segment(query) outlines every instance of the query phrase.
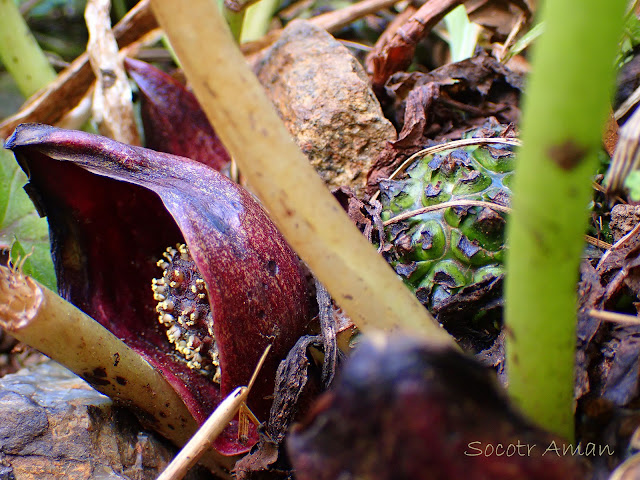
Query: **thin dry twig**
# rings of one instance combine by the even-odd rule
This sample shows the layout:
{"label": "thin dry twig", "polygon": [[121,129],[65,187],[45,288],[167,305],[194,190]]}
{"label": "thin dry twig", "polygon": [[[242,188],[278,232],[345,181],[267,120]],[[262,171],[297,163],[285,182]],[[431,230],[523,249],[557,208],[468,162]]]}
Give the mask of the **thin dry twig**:
{"label": "thin dry twig", "polygon": [[610,253],[619,249],[624,248],[625,244],[640,232],[640,222],[634,228],[622,237],[609,248],[601,258],[598,265],[603,265]]}
{"label": "thin dry twig", "polygon": [[476,206],[481,207],[488,208],[505,213],[511,213],[511,208],[498,204],[484,201],[470,200],[458,200],[454,201],[450,201],[441,203],[402,213],[382,223],[385,226],[399,222],[418,215],[452,207]]}
{"label": "thin dry twig", "polygon": [[[311,23],[330,32],[334,32],[365,16],[392,6],[398,2],[398,0],[363,0],[344,8],[316,16],[309,19]],[[279,38],[283,30],[279,29],[270,32],[259,40],[241,45],[241,51],[246,55],[252,55],[269,46]]]}
{"label": "thin dry twig", "polygon": [[590,316],[604,321],[628,325],[640,325],[640,318],[637,316],[615,312],[603,311],[601,310],[591,309],[586,313]]}
{"label": "thin dry twig", "polygon": [[[396,169],[388,178],[388,180],[394,179],[418,158],[444,151],[471,146],[490,144],[507,145],[517,147],[521,147],[521,143],[518,139],[500,138],[471,138],[457,140],[429,147],[421,150],[412,155],[404,161]],[[373,201],[379,196],[379,191],[376,191],[370,200]]]}
{"label": "thin dry twig", "polygon": [[417,43],[430,32],[432,28],[452,10],[463,2],[459,0],[429,0],[423,4],[413,16],[401,27],[397,31],[390,41],[371,53],[367,63],[371,62],[373,66],[372,87],[378,92],[382,90],[386,82],[391,75],[408,67],[413,59]]}
{"label": "thin dry twig", "polygon": [[614,116],[616,120],[620,120],[640,102],[640,87],[637,87],[632,93],[618,108],[615,112]]}
{"label": "thin dry twig", "polygon": [[247,386],[239,386],[225,398],[167,467],[157,480],[181,480],[210,447],[212,443],[222,432],[237,413],[245,404],[251,389],[268,354],[270,347],[269,345],[262,355]]}
{"label": "thin dry twig", "polygon": [[589,235],[584,235],[585,241],[595,247],[605,250],[609,250],[612,246],[613,245],[609,243]]}
{"label": "thin dry twig", "polygon": [[[383,222],[383,226],[385,226],[405,220],[412,217],[439,210],[452,207],[477,206],[491,209],[505,213],[511,213],[511,208],[509,207],[494,203],[484,201],[468,200],[456,200],[429,206],[403,213]],[[609,250],[613,245],[588,235],[583,235],[586,242],[598,248]]]}
{"label": "thin dry twig", "polygon": [[[83,98],[95,79],[86,51],[73,61],[64,71],[59,74],[57,79],[45,89],[35,95],[15,114],[0,123],[0,138],[7,138],[18,124],[33,122],[54,125],[68,112],[76,106]],[[158,27],[157,23],[149,7],[149,0],[141,0],[112,30],[121,49],[143,40],[150,33]]]}
{"label": "thin dry twig", "polygon": [[409,165],[419,157],[429,155],[443,151],[461,148],[469,146],[485,145],[489,144],[504,145],[516,147],[520,147],[522,144],[519,139],[501,138],[471,138],[469,139],[463,139],[452,141],[442,144],[429,147],[419,151],[414,154],[406,160],[390,175],[389,179],[393,179],[399,174],[403,172]]}
{"label": "thin dry twig", "polygon": [[[411,5],[408,5],[404,10],[395,16],[384,31],[378,38],[372,50],[374,52],[381,52],[385,45],[388,44],[396,34],[401,27],[416,13],[417,9]],[[368,74],[372,76],[374,68],[372,58],[372,52],[365,58],[365,66]]]}

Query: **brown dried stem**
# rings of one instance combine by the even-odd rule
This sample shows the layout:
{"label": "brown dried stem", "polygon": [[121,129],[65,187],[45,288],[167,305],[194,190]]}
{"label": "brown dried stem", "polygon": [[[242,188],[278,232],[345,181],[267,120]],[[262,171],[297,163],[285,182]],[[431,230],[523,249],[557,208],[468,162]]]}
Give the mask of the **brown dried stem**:
{"label": "brown dried stem", "polygon": [[119,48],[111,27],[110,13],[111,7],[111,0],[88,0],[85,12],[85,18],[89,34],[89,40],[87,46],[87,51],[92,69],[97,79],[93,99],[93,117],[101,134],[118,141],[133,145],[141,145],[133,110],[131,89],[122,60],[119,56]]}
{"label": "brown dried stem", "polygon": [[[310,18],[309,21],[315,25],[326,30],[331,33],[336,31],[348,25],[354,21],[367,15],[371,14],[398,3],[398,0],[363,0],[347,7]],[[278,29],[270,32],[261,39],[241,45],[241,51],[246,55],[251,55],[267,47],[278,39],[282,33],[282,29]]]}
{"label": "brown dried stem", "polygon": [[[19,340],[33,347],[72,371],[87,381],[97,390],[121,404],[128,406],[141,413],[141,420],[156,431],[179,446],[184,445],[199,427],[178,395],[159,373],[144,359],[98,323],[71,304],[15,269],[0,266],[0,327]],[[229,461],[210,449],[204,463],[218,473],[224,475],[219,465],[229,468]]]}
{"label": "brown dried stem", "polygon": [[[27,104],[18,112],[0,123],[0,138],[7,138],[18,124],[33,122],[54,125],[68,112],[76,106],[83,98],[95,79],[86,51],[77,58],[62,72],[58,76],[56,80],[39,94],[31,98]],[[157,27],[156,21],[149,7],[149,0],[141,0],[112,30],[121,49],[139,41]]]}

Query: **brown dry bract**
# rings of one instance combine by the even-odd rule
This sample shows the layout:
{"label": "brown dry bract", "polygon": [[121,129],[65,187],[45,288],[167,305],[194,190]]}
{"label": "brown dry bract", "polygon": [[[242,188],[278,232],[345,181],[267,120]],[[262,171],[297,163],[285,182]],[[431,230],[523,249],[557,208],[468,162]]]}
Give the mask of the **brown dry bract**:
{"label": "brown dry bract", "polygon": [[414,55],[416,45],[446,14],[462,3],[460,0],[432,0],[426,2],[403,26],[398,29],[393,37],[385,45],[376,45],[376,49],[371,52],[367,60],[373,67],[372,86],[377,93],[382,92],[383,86],[392,74],[405,69],[409,66]]}

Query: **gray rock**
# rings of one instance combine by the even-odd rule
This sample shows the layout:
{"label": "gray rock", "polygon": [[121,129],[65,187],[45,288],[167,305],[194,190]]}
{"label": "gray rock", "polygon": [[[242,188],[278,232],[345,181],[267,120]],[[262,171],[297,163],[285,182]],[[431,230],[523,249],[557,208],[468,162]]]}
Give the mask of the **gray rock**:
{"label": "gray rock", "polygon": [[366,175],[372,163],[388,141],[396,140],[396,130],[384,116],[378,101],[371,89],[369,80],[362,67],[346,48],[325,31],[306,21],[296,20],[288,25],[281,36],[255,66],[256,73],[288,129],[323,179],[330,187],[351,186],[358,195],[362,194],[366,180]]}
{"label": "gray rock", "polygon": [[640,205],[617,204],[611,211],[611,219],[609,225],[615,241],[616,242],[634,228],[640,221]]}
{"label": "gray rock", "polygon": [[[60,479],[143,480],[156,478],[177,452],[175,448],[153,434],[143,431],[134,415],[127,409],[114,405],[110,399],[92,389],[86,382],[54,362],[47,362],[0,378],[0,479],[33,480]],[[188,476],[193,479],[212,478],[208,473],[198,470]]]}

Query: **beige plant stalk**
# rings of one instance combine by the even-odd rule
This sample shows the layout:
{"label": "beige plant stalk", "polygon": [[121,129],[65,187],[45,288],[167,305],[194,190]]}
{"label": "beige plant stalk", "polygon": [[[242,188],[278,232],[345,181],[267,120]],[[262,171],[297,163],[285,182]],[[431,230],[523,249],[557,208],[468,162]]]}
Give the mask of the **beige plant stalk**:
{"label": "beige plant stalk", "polygon": [[157,19],[170,39],[198,99],[224,144],[236,160],[252,188],[257,194],[286,238],[353,321],[364,331],[375,329],[391,330],[401,328],[430,338],[435,342],[453,343],[452,339],[433,319],[382,258],[353,225],[289,135],[253,73],[247,65],[214,2],[210,0],[194,0],[185,8],[175,9],[175,2],[168,0],[153,0],[151,4]]}
{"label": "beige plant stalk", "polygon": [[[87,380],[94,388],[118,402],[142,413],[140,417],[146,421],[148,426],[179,446],[184,445],[199,427],[178,395],[159,373],[144,359],[98,323],[54,293],[14,268],[0,267],[0,327],[19,340],[28,344]],[[219,465],[229,468],[231,459],[225,458],[209,449],[202,462],[220,474],[224,474]]]}

